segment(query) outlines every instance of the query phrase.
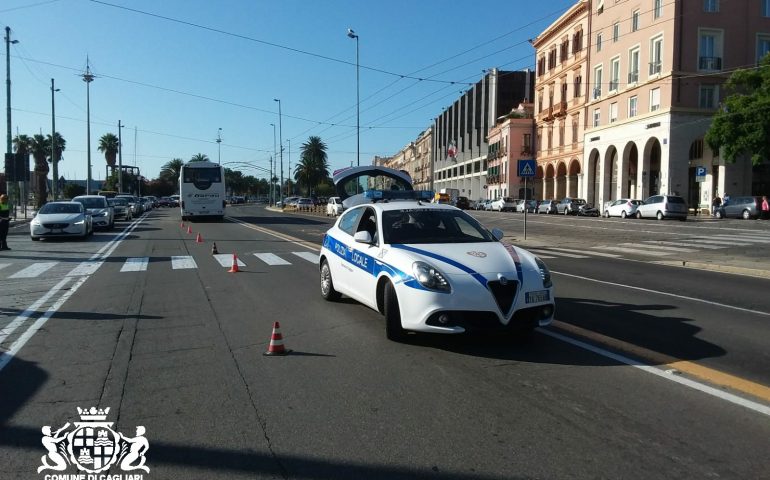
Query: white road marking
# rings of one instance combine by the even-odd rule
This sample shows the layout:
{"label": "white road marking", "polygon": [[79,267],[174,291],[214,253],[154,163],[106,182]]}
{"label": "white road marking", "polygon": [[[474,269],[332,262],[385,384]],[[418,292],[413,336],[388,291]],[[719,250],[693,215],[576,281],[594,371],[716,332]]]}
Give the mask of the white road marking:
{"label": "white road marking", "polygon": [[148,266],[149,257],[128,257],[121,268],[120,272],[125,272],[146,271]]}
{"label": "white road marking", "polygon": [[315,264],[319,264],[319,254],[315,254],[311,252],[292,252],[293,254],[310,262]]}
{"label": "white road marking", "polygon": [[271,266],[276,265],[290,265],[291,263],[274,254],[270,253],[255,253],[254,255],[261,260]]}
{"label": "white road marking", "polygon": [[728,246],[733,246],[737,245],[740,246],[751,245],[751,242],[743,242],[739,240],[720,240],[701,238],[695,238],[693,239],[686,239],[687,243],[688,242],[717,245]]}
{"label": "white road marking", "polygon": [[[542,255],[538,253],[536,253],[537,257],[541,259],[551,259],[558,258],[558,257],[547,255]],[[535,253],[533,250],[532,253]]]}
{"label": "white road marking", "polygon": [[681,299],[720,307],[733,310],[770,317],[770,313],[766,312],[728,305],[712,301],[666,292],[658,291],[641,287],[606,281],[552,270],[551,273],[587,281],[624,288]]}
{"label": "white road marking", "polygon": [[595,249],[612,251],[621,252],[625,254],[634,254],[656,256],[663,256],[672,255],[674,252],[667,252],[640,250],[634,250],[633,248],[607,245],[603,245],[599,246],[594,246],[590,248]]}
{"label": "white road marking", "polygon": [[69,282],[69,278],[65,277],[51,289],[31,305],[0,331],[0,344],[18,328],[22,324],[37,311],[38,308],[46,302]]}
{"label": "white road marking", "polygon": [[[590,251],[584,251],[580,252],[591,256],[598,256],[612,258],[617,258],[621,257],[621,255],[602,252]],[[560,251],[561,251],[561,249],[555,248],[551,250]]]}
{"label": "white road marking", "polygon": [[[222,266],[228,268],[232,267],[233,255],[231,254],[215,254],[214,257]],[[237,261],[239,267],[245,267],[246,265],[239,257]]]}
{"label": "white road marking", "polygon": [[11,265],[10,263],[1,263],[0,265],[0,269],[2,269]]}
{"label": "white road marking", "polygon": [[724,248],[723,246],[707,245],[706,244],[700,245],[695,245],[689,242],[680,242],[662,241],[646,240],[642,242],[647,244],[664,245],[679,246],[688,247],[692,247],[706,249],[720,249]]}
{"label": "white road marking", "polygon": [[34,263],[10,276],[8,278],[12,279],[25,278],[32,278],[36,277],[55,266],[59,262],[42,262],[38,263]]}
{"label": "white road marking", "polygon": [[741,235],[742,236],[719,235],[714,235],[713,238],[730,240],[743,242],[758,243],[770,243],[770,239],[766,238],[748,237]]}
{"label": "white road marking", "polygon": [[643,364],[637,360],[618,354],[544,328],[536,329],[543,334],[624,364],[634,367],[662,378],[694,389],[729,402],[749,409],[762,414],[770,416],[770,407],[752,401],[679,375],[674,375],[664,370],[658,368]]}
{"label": "white road marking", "polygon": [[663,252],[668,252],[691,253],[697,251],[691,248],[671,247],[670,246],[658,245],[659,246],[640,243],[629,243],[621,243],[620,246],[624,246],[630,248],[642,248],[655,250]]}
{"label": "white road marking", "polygon": [[105,262],[102,260],[90,260],[81,263],[66,275],[69,276],[77,276],[90,275],[96,272],[97,269]]}
{"label": "white road marking", "polygon": [[198,267],[192,256],[172,256],[171,259],[172,265],[172,269],[176,270],[177,269],[194,269]]}
{"label": "white road marking", "polygon": [[587,256],[570,253],[562,251],[542,250],[530,249],[531,252],[538,254],[540,257],[540,253],[544,253],[548,255],[553,255],[556,257],[574,258],[579,259],[583,259],[588,258]]}

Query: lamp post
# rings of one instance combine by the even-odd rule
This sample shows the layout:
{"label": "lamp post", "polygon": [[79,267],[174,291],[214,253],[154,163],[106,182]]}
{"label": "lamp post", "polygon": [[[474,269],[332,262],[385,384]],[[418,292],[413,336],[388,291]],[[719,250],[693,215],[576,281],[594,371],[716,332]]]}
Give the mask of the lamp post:
{"label": "lamp post", "polygon": [[90,132],[90,83],[94,80],[95,76],[90,71],[90,65],[87,57],[87,65],[86,72],[81,75],[83,80],[87,85],[87,163],[87,173],[86,194],[91,194],[91,181],[92,177],[91,164],[91,155]]}
{"label": "lamp post", "polygon": [[221,134],[222,128],[218,128],[218,136],[216,140],[216,141],[218,145],[218,164],[221,164]]}
{"label": "lamp post", "polygon": [[121,194],[124,192],[123,187],[122,152],[122,128],[125,126],[121,124],[121,120],[119,120],[118,123],[119,138],[118,153],[118,164],[119,168],[118,181],[118,190]]}
{"label": "lamp post", "polygon": [[274,175],[273,162],[276,156],[276,125],[273,123],[269,124],[273,127],[274,137],[274,147],[273,154],[271,157],[271,176],[270,180],[272,197],[271,197],[273,206],[275,202],[274,188],[274,184],[273,179]]}
{"label": "lamp post", "polygon": [[58,159],[56,155],[56,142],[55,138],[56,134],[55,123],[55,92],[60,91],[60,89],[55,88],[55,82],[53,78],[51,80],[51,90],[52,112],[52,132],[51,136],[52,158],[51,156],[53,176],[52,189],[52,197],[54,201],[58,200]]}
{"label": "lamp post", "polygon": [[292,196],[293,192],[291,180],[292,176],[291,165],[291,156],[290,139],[287,139],[288,147],[287,145],[288,161],[288,179],[289,189],[287,193]]}
{"label": "lamp post", "polygon": [[[280,178],[280,195],[281,207],[284,208],[283,197],[283,161],[282,154],[283,150],[281,142],[279,153],[280,151],[280,171],[281,169]],[[275,97],[274,101],[278,102],[279,108],[279,138],[282,138],[282,121],[281,100],[276,98]]]}
{"label": "lamp post", "polygon": [[348,28],[347,36],[356,40],[356,99],[357,119],[357,123],[356,127],[357,131],[357,166],[360,166],[360,99],[359,62],[359,35],[355,33],[352,29]]}
{"label": "lamp post", "polygon": [[[10,65],[10,44],[14,44],[18,43],[18,40],[11,40],[10,35],[10,27],[6,26],[5,28],[6,58],[6,64],[7,78],[6,82],[7,90],[7,154],[12,155],[12,126],[11,103],[11,88]],[[6,191],[10,197],[11,193],[11,187],[12,183],[10,179],[10,172],[6,171]]]}

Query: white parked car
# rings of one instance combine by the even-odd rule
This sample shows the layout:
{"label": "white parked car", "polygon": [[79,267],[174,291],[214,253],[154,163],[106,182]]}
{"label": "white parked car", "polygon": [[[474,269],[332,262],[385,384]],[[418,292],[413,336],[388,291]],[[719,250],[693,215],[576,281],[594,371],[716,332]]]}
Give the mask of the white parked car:
{"label": "white parked car", "polygon": [[636,213],[638,206],[644,203],[642,200],[624,198],[609,202],[605,205],[605,209],[602,215],[607,218],[612,217],[622,217],[620,218],[634,217]]}
{"label": "white parked car", "polygon": [[516,206],[516,200],[510,197],[506,197],[502,198],[499,198],[493,201],[489,205],[489,210],[498,211],[498,212],[507,211],[514,211]]}
{"label": "white parked car", "polygon": [[327,216],[335,217],[341,214],[344,210],[340,197],[330,197],[327,204],[326,211]]}
{"label": "white parked car", "polygon": [[84,239],[93,232],[92,219],[81,202],[66,202],[49,202],[39,209],[36,215],[30,222],[30,234],[31,240],[36,241],[46,237],[77,237]]}
{"label": "white parked car", "polygon": [[82,203],[89,215],[91,215],[94,228],[113,229],[115,221],[115,212],[114,207],[109,204],[108,200],[105,196],[95,195],[76,196],[72,201]]}
{"label": "white parked car", "polygon": [[638,206],[635,216],[637,219],[646,218],[654,218],[661,220],[668,218],[676,218],[682,221],[686,221],[688,213],[688,208],[684,198],[679,196],[667,195],[654,195],[645,200],[642,205]]}
{"label": "white parked car", "polygon": [[431,204],[419,197],[422,192],[403,192],[413,197],[399,199],[389,196],[387,201],[377,201],[376,192],[369,191],[370,203],[359,204],[347,210],[324,235],[319,259],[321,296],[327,300],[336,300],[344,294],[384,314],[386,335],[391,340],[402,340],[408,330],[449,334],[478,330],[509,332],[526,331],[551,323],[555,307],[550,271],[543,261],[528,251],[500,242],[504,233],[496,229],[490,232],[464,211],[448,205]]}

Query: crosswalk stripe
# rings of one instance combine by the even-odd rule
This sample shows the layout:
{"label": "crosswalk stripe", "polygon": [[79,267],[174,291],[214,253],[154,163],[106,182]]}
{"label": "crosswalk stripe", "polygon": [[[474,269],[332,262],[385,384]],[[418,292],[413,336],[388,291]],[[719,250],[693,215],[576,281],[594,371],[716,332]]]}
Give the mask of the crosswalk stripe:
{"label": "crosswalk stripe", "polygon": [[666,256],[671,255],[675,252],[650,251],[641,249],[636,251],[633,247],[625,247],[608,245],[592,246],[591,248],[594,249],[621,252],[627,254],[634,254],[656,256]]}
{"label": "crosswalk stripe", "polygon": [[83,276],[90,275],[96,272],[103,263],[103,260],[89,260],[81,263],[75,268],[66,275],[69,276]]}
{"label": "crosswalk stripe", "polygon": [[751,245],[751,242],[744,242],[732,240],[718,240],[702,238],[695,238],[691,239],[684,239],[689,242],[706,244],[721,245],[725,246],[740,245]]}
{"label": "crosswalk stripe", "polygon": [[254,255],[261,260],[269,265],[290,265],[291,263],[274,254],[270,253],[255,253]]}
{"label": "crosswalk stripe", "polygon": [[12,279],[21,278],[32,278],[36,277],[55,266],[59,262],[42,262],[38,263],[34,263],[10,276],[8,278]]}
{"label": "crosswalk stripe", "polygon": [[714,235],[714,238],[723,239],[728,239],[736,241],[744,242],[759,243],[770,243],[770,239],[766,238],[748,237],[741,235],[742,236],[719,235]]}
{"label": "crosswalk stripe", "polygon": [[295,255],[308,261],[312,263],[317,264],[319,263],[319,255],[311,252],[291,252]]}
{"label": "crosswalk stripe", "polygon": [[198,267],[195,261],[192,256],[172,256],[171,259],[172,265],[172,269],[194,269]]}
{"label": "crosswalk stripe", "polygon": [[624,246],[635,249],[638,248],[649,249],[666,252],[670,251],[674,252],[689,253],[697,251],[691,248],[674,247],[662,245],[652,245],[640,243],[624,243],[619,246]]}
{"label": "crosswalk stripe", "polygon": [[0,265],[0,269],[2,269],[11,265],[12,264],[6,263],[1,263]]}
{"label": "crosswalk stripe", "polygon": [[[616,258],[620,257],[620,255],[601,252],[588,251],[584,250],[580,253],[591,256],[593,255],[612,258]],[[553,247],[549,247],[548,250],[553,252],[558,255],[561,252],[565,252],[566,250],[559,248]],[[571,252],[566,252],[569,253]]]}
{"label": "crosswalk stripe", "polygon": [[643,242],[647,244],[665,245],[691,247],[706,249],[720,249],[725,248],[722,246],[709,245],[703,244],[695,245],[691,243],[687,242],[658,241],[647,240]]}
{"label": "crosswalk stripe", "polygon": [[[224,267],[230,268],[232,266],[233,254],[214,254],[214,258]],[[239,267],[244,267],[247,265],[238,257],[237,262]]]}
{"label": "crosswalk stripe", "polygon": [[540,255],[540,253],[544,253],[549,255],[553,255],[557,257],[573,258],[580,259],[588,258],[587,256],[570,253],[561,251],[541,250],[536,250],[532,249],[531,251],[536,254]]}
{"label": "crosswalk stripe", "polygon": [[128,257],[121,268],[120,272],[125,272],[146,271],[149,261],[149,257]]}

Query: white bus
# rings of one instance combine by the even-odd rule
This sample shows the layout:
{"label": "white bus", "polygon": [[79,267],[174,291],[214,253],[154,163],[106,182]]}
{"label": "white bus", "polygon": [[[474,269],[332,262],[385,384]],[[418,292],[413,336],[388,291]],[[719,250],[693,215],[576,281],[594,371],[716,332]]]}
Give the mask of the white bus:
{"label": "white bus", "polygon": [[211,217],[222,220],[225,212],[225,187],[224,168],[218,164],[206,161],[202,162],[188,162],[181,167],[179,189],[181,214],[182,220],[201,217]]}

